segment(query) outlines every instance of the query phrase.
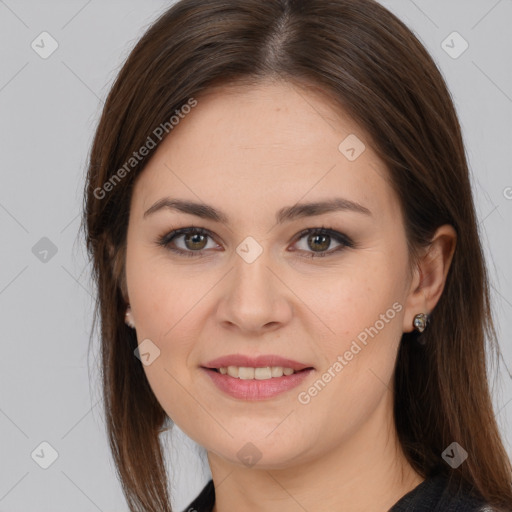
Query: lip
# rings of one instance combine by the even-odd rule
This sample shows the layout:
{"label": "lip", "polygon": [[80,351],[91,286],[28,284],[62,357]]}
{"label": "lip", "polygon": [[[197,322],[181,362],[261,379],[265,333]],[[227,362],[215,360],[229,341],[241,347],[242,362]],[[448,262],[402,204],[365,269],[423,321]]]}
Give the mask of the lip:
{"label": "lip", "polygon": [[297,361],[272,354],[267,355],[251,356],[240,354],[233,354],[220,357],[210,361],[203,366],[204,368],[217,369],[223,367],[233,366],[242,367],[249,367],[258,368],[256,367],[278,366],[286,368],[290,368],[296,371],[303,370],[307,368],[313,368],[312,365],[305,364]]}
{"label": "lip", "polygon": [[206,373],[220,391],[236,399],[251,401],[270,399],[275,397],[298,386],[314,371],[312,367],[290,375],[262,380],[253,379],[247,380],[232,377],[226,374],[222,374],[213,369],[202,367],[202,371]]}
{"label": "lip", "polygon": [[[200,368],[209,376],[219,390],[232,397],[240,400],[253,401],[269,399],[277,396],[296,387],[306,379],[314,370],[312,366],[287,358],[276,355],[269,355],[249,356],[241,354],[231,354],[210,361]],[[216,369],[229,366],[248,367],[257,367],[277,366],[293,369],[296,373],[262,380],[254,379],[239,379],[216,371]]]}

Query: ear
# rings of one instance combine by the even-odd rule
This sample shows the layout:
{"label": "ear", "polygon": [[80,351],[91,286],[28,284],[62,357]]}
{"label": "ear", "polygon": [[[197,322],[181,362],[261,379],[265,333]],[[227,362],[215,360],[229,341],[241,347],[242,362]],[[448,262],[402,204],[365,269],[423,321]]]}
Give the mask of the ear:
{"label": "ear", "polygon": [[457,237],[455,229],[447,223],[437,229],[428,247],[424,250],[420,260],[414,270],[406,301],[403,328],[403,332],[410,332],[414,330],[413,323],[414,317],[419,313],[431,314],[442,294],[455,249]]}

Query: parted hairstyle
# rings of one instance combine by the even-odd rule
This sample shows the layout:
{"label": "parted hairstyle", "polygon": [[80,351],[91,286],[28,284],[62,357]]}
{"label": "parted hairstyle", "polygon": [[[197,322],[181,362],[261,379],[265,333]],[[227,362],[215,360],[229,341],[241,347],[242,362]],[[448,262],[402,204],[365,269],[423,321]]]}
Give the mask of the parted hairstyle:
{"label": "parted hairstyle", "polygon": [[[386,166],[404,216],[410,260],[413,264],[420,248],[427,246],[437,227],[450,223],[457,232],[457,244],[445,286],[419,344],[416,332],[402,334],[394,375],[394,416],[398,437],[409,463],[425,478],[441,471],[450,475],[450,485],[470,484],[497,510],[512,510],[512,466],[504,448],[493,409],[487,371],[497,363],[500,352],[493,323],[488,272],[483,255],[462,134],[450,93],[436,64],[414,34],[397,17],[373,0],[182,0],[170,6],[147,30],[126,59],[107,97],[89,155],[83,207],[82,226],[98,292],[92,330],[100,320],[102,390],[107,431],[115,465],[131,511],[172,511],[161,430],[170,420],[152,392],[139,359],[133,355],[137,344],[136,333],[123,322],[127,301],[124,263],[130,203],[134,183],[165,136],[172,137],[169,119],[209,87],[233,83],[255,85],[264,80],[278,80],[319,89],[336,105],[353,118],[369,137],[373,149]],[[454,470],[443,459],[441,453],[455,440],[468,452],[468,458]],[[129,159],[152,139],[152,148],[134,162]],[[488,352],[495,356],[490,363],[485,359]]]}

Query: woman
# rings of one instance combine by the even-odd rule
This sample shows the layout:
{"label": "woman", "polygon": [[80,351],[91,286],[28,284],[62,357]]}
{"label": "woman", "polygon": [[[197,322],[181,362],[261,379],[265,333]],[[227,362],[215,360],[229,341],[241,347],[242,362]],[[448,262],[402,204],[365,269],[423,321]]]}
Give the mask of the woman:
{"label": "woman", "polygon": [[84,226],[98,287],[105,408],[111,447],[130,510],[171,511],[161,432],[174,423],[206,450],[213,478],[187,510],[443,511],[512,510],[512,472],[494,416],[486,375],[485,342],[496,338],[489,307],[489,289],[459,123],[448,90],[434,62],[416,38],[394,15],[372,0],[182,0],[165,12],[138,42],[120,72],[107,99],[91,151],[85,197]]}

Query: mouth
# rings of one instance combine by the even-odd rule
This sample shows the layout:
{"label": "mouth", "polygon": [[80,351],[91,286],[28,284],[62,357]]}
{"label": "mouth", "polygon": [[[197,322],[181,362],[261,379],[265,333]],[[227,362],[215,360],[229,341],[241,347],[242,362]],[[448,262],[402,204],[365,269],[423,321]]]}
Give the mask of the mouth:
{"label": "mouth", "polygon": [[211,382],[223,393],[240,400],[260,400],[273,398],[296,387],[314,371],[314,367],[303,363],[273,355],[253,357],[238,355],[232,355],[216,359],[200,367],[208,376]]}
{"label": "mouth", "polygon": [[[270,368],[272,373],[272,367],[276,376],[283,376],[278,374],[279,369],[282,369],[284,375],[286,375],[306,369],[312,368],[312,365],[306,364],[284,357],[272,354],[266,355],[251,356],[240,354],[233,354],[217,358],[204,364],[203,367],[217,370],[224,374],[229,374],[230,376],[239,377],[239,375],[234,373],[234,368],[238,369],[242,369],[242,377],[252,370],[258,370],[261,375],[265,374],[263,370],[266,372],[265,368]],[[231,367],[231,373],[228,372]]]}
{"label": "mouth", "polygon": [[314,369],[312,367],[308,367],[298,370],[288,367],[277,366],[255,367],[240,367],[232,365],[231,366],[215,368],[204,368],[206,369],[224,375],[235,378],[238,378],[242,380],[266,380],[280,378]]}

